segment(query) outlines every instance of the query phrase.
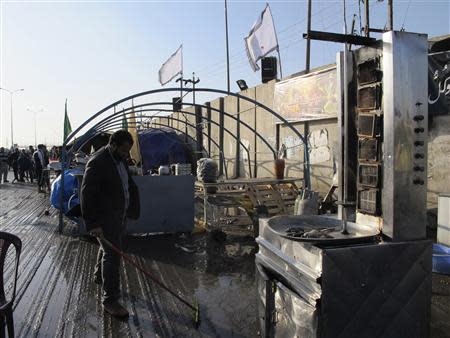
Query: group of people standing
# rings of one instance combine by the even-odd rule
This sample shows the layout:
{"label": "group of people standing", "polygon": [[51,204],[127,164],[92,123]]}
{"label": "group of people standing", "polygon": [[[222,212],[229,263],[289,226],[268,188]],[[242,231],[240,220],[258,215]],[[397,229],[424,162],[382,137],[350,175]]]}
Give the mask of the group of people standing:
{"label": "group of people standing", "polygon": [[38,192],[45,192],[45,187],[50,192],[50,184],[48,175],[46,175],[44,169],[49,165],[49,156],[54,158],[53,149],[50,155],[45,145],[39,144],[35,150],[33,146],[29,146],[28,149],[24,149],[20,150],[16,148],[11,151],[6,150],[3,146],[0,149],[0,183],[8,183],[8,174],[11,167],[15,176],[11,183],[27,181],[33,183],[36,179],[38,186]]}

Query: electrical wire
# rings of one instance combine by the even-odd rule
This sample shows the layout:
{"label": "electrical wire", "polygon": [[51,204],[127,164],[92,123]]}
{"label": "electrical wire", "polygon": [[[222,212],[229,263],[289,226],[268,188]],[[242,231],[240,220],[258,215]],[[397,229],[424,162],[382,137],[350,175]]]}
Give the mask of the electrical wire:
{"label": "electrical wire", "polygon": [[[282,35],[293,28],[303,23],[308,19],[304,18],[288,26],[281,30],[277,33],[278,36]],[[223,60],[202,68],[201,68],[196,72],[198,73],[202,72],[206,70],[214,70],[218,66],[223,67],[221,66],[227,62]],[[325,7],[327,8],[322,8],[312,14],[312,17],[316,17],[318,15],[335,9],[332,7]],[[230,56],[230,60],[239,56],[246,56],[246,51],[240,51],[235,53],[234,53]],[[301,34],[301,30],[300,32],[294,32],[294,34]],[[284,41],[288,40],[290,38],[284,38]],[[280,39],[279,42],[280,44],[283,40],[283,39]],[[293,35],[291,33],[291,35],[289,37]],[[232,64],[231,62],[230,65]]]}
{"label": "electrical wire", "polygon": [[403,31],[405,30],[404,25],[406,21],[407,16],[411,2],[411,0],[409,0],[406,11],[405,12],[405,13],[402,25],[400,30]]}

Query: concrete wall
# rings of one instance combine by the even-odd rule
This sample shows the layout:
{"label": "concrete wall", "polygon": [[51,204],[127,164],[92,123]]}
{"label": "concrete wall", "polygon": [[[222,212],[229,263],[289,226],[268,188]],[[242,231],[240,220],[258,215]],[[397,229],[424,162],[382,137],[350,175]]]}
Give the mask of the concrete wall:
{"label": "concrete wall", "polygon": [[[224,111],[239,119],[243,123],[238,123],[230,117],[224,116],[224,127],[237,137],[239,132],[242,145],[238,144],[234,137],[228,133],[224,131],[224,155],[228,177],[274,177],[274,153],[261,138],[256,136],[253,131],[244,125],[244,123],[253,128],[262,135],[265,141],[276,151],[276,125],[279,120],[262,108],[250,102],[243,100],[239,100],[239,111],[237,97],[227,96],[224,100]],[[325,120],[309,122],[307,128],[311,132],[321,132],[327,134],[327,145],[320,151],[324,150],[330,154],[311,164],[312,188],[324,193],[329,189],[333,176],[335,152],[337,139],[337,119],[331,119]],[[297,136],[286,125],[280,124],[280,145],[284,143],[288,147],[286,165],[286,176],[303,178],[303,145]],[[274,86],[277,81],[272,81],[240,92],[240,94],[256,100],[270,108],[273,107]],[[182,122],[170,121],[166,118],[160,117],[158,122],[186,131],[186,127]],[[195,116],[178,113],[173,113],[173,117],[182,120],[186,120],[195,126]],[[217,125],[211,124],[211,138],[219,144],[219,129]],[[219,162],[220,158],[218,147],[211,143],[211,152],[210,156]],[[220,123],[219,112],[211,110],[211,120]],[[210,102],[212,108],[220,109],[220,97]],[[304,123],[295,123],[295,127],[303,135],[305,128]],[[187,127],[188,134],[195,138],[195,128]],[[203,142],[204,148],[208,151],[208,137],[204,136]],[[194,113],[193,107],[185,107],[184,110]],[[202,115],[207,118],[207,110],[203,108]],[[237,150],[239,161],[239,168],[236,168]],[[205,134],[207,132],[207,121],[203,125]],[[248,153],[244,148],[248,148]],[[313,153],[317,150],[313,149]]]}
{"label": "concrete wall", "polygon": [[[338,136],[337,119],[328,119],[306,122],[293,124],[302,135],[307,127],[310,144],[311,176],[312,188],[324,195],[332,184],[333,176],[335,172],[338,153]],[[428,204],[431,209],[437,206],[437,194],[450,191],[450,115],[433,117],[429,132],[428,195]],[[240,124],[240,138],[250,151],[250,157],[241,148],[239,177],[246,177],[255,176],[255,168],[257,177],[274,177],[273,154],[260,138],[255,137],[252,131]],[[240,111],[239,116],[241,120],[257,130],[272,147],[276,149],[276,129],[277,119],[262,108],[257,107],[253,104],[240,100]],[[287,147],[286,176],[293,177],[303,177],[303,147],[300,141],[287,126],[280,125],[280,144],[284,143]],[[256,100],[272,109],[275,80],[241,92],[240,94]],[[236,141],[228,134],[224,132],[224,153],[227,171],[230,178],[236,174]],[[224,97],[225,112],[237,115],[237,99],[233,97]],[[237,135],[237,123],[230,118],[225,117],[223,125],[233,133]],[[219,144],[219,126],[211,125],[211,137]],[[219,161],[219,152],[216,146],[211,145],[211,157]],[[219,122],[219,112],[212,111],[211,116],[213,121]],[[219,98],[211,102],[211,107],[219,109]],[[188,134],[195,138],[195,129],[188,127]],[[195,124],[195,116],[186,116],[190,123]],[[174,125],[183,130],[185,128],[182,123],[174,122]],[[175,118],[185,119],[180,113],[174,113]],[[204,145],[207,149],[207,137],[205,136]],[[194,113],[193,107],[185,109]],[[162,122],[167,124],[167,119],[161,118]],[[203,110],[203,116],[206,116],[206,110]],[[205,132],[207,131],[205,122]]]}
{"label": "concrete wall", "polygon": [[439,193],[450,192],[450,115],[433,117],[429,130],[428,151],[428,204],[429,208],[437,208],[437,197]]}

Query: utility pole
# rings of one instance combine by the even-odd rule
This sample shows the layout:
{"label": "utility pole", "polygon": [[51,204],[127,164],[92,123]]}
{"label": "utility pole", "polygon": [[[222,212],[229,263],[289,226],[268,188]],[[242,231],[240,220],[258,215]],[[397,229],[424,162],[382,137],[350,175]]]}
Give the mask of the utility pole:
{"label": "utility pole", "polygon": [[189,84],[187,83],[192,83],[193,89],[193,103],[195,106],[195,85],[200,82],[200,79],[198,77],[196,80],[195,76],[195,72],[193,72],[192,75],[192,80],[190,79],[185,79],[183,80],[185,85]]}
{"label": "utility pole", "polygon": [[34,115],[34,146],[37,147],[37,113],[39,112],[43,112],[43,109],[35,110],[28,108],[27,107],[27,111],[32,112]]}
{"label": "utility pole", "polygon": [[9,90],[5,88],[0,88],[0,90],[3,90],[9,93],[10,95],[10,120],[11,138],[11,148],[15,147],[14,146],[13,133],[13,94],[17,92],[24,91],[24,89],[10,90]]}
{"label": "utility pole", "polygon": [[[183,71],[182,73],[181,71],[180,76],[176,81],[176,82],[180,82],[180,95],[178,103],[180,103],[180,113],[183,109]],[[188,138],[187,134],[188,134],[187,124],[185,124],[185,140],[186,144],[188,142]],[[184,117],[186,122],[187,122],[187,118],[184,113],[183,115]]]}
{"label": "utility pole", "polygon": [[388,0],[388,25],[387,30],[390,31],[394,30],[393,23],[393,0]]}
{"label": "utility pole", "polygon": [[227,4],[227,0],[224,1],[225,7],[225,21],[226,41],[226,49],[227,69],[227,91],[230,92],[230,73],[229,54],[229,48],[228,29],[228,23]]}
{"label": "utility pole", "polygon": [[366,37],[370,37],[370,33],[369,18],[369,0],[364,0],[365,6],[365,35]]}
{"label": "utility pole", "polygon": [[306,49],[306,62],[305,71],[307,74],[310,70],[310,55],[311,41],[309,37],[309,36],[311,29],[311,13],[312,1],[310,0],[308,0],[308,7],[307,26],[307,36],[308,34]]}

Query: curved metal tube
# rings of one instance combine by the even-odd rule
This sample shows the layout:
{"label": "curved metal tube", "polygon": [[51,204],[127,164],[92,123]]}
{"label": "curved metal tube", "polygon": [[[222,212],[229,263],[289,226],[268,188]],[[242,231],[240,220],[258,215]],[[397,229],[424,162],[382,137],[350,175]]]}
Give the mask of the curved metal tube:
{"label": "curved metal tube", "polygon": [[[223,151],[221,151],[218,143],[212,139],[211,138],[211,142],[219,149],[219,156],[221,161],[223,162],[225,171],[225,178],[228,179],[228,173],[226,164],[225,160],[225,156],[223,155]],[[194,140],[189,134],[187,134],[181,130],[181,129],[165,125],[166,124],[158,123],[154,123],[155,125],[179,131],[181,134],[185,135],[191,139]],[[102,130],[98,132],[101,133],[102,133],[109,130],[109,129],[105,129],[107,130]],[[112,130],[114,130],[114,128],[110,129]]]}
{"label": "curved metal tube", "polygon": [[[67,161],[66,160],[66,146],[75,136],[80,131],[93,120],[105,112],[121,103],[146,95],[151,95],[159,93],[170,92],[180,93],[201,92],[216,93],[224,95],[233,96],[251,103],[263,109],[279,119],[293,131],[302,141],[304,145],[304,182],[306,188],[310,188],[310,172],[309,153],[307,140],[283,117],[265,105],[257,101],[242,95],[235,93],[218,89],[200,88],[191,89],[191,88],[161,88],[135,94],[121,99],[111,104],[94,114],[77,128],[63,141],[61,157],[61,183],[64,187],[64,173]],[[59,217],[59,231],[62,232],[63,222],[63,214],[61,209]],[[61,206],[63,203],[63,194],[61,190],[60,198]]]}
{"label": "curved metal tube", "polygon": [[[220,148],[218,144],[204,132],[201,133],[209,138],[219,149],[219,154],[222,154],[225,171],[226,171],[226,163],[225,159],[223,155],[223,150],[220,150]],[[107,127],[113,129],[121,126],[121,122],[118,121],[114,124],[112,124],[105,127]],[[188,123],[185,121],[173,118],[171,119],[176,120],[189,126],[195,129],[195,125]],[[241,141],[240,143],[241,145],[245,150],[248,156],[250,156],[249,150],[243,145]],[[168,127],[168,128],[171,127],[161,123],[157,123],[154,122],[152,123],[159,126]],[[195,139],[194,138],[184,132],[183,131],[183,135],[188,135],[191,139]],[[251,165],[249,161],[249,168],[250,172],[249,173],[251,177]],[[99,132],[103,132],[106,130],[104,129],[100,129]],[[238,139],[235,136],[230,133],[236,140]],[[225,175],[228,180],[228,176],[226,172]],[[182,131],[178,128],[175,129],[180,131]],[[228,129],[227,132],[229,132]]]}
{"label": "curved metal tube", "polygon": [[[133,114],[133,112],[127,112],[122,112],[114,115],[110,115],[110,119],[108,120],[108,124],[104,124],[106,123],[96,125],[95,130],[103,130],[103,127],[109,127],[113,121],[117,123],[113,126],[121,126],[116,122],[121,122],[121,118],[129,114]],[[249,159],[250,159],[250,152],[248,148],[243,143],[243,142],[228,129],[223,127],[224,131],[225,131],[241,145],[245,150]],[[197,126],[186,121],[169,116],[162,116],[160,117],[165,118],[180,122],[193,128]],[[171,111],[173,110],[150,109],[140,110],[140,113],[147,111]],[[212,120],[205,119],[216,126],[220,126],[220,124]],[[249,172],[250,178],[252,175],[251,164],[249,160],[248,166],[249,166]],[[145,117],[151,117],[155,116],[138,115],[134,118]],[[195,115],[194,113],[186,112],[191,115]],[[204,132],[202,132],[203,135],[208,135]],[[212,139],[209,135],[207,139]],[[81,147],[79,147],[73,151],[75,151]],[[137,121],[135,124],[138,125]],[[75,143],[73,147],[75,147]]]}
{"label": "curved metal tube", "polygon": [[[228,180],[228,176],[225,158],[222,151],[221,151],[218,143],[211,138],[206,134],[203,135],[205,135],[209,138],[214,145],[219,149],[219,155],[220,159],[224,164],[225,174],[225,176]],[[79,147],[80,148],[93,137],[97,135],[110,130],[115,130],[116,126],[120,126],[120,123],[118,121],[117,125],[106,126],[109,127],[107,128],[111,127],[111,129],[93,130],[92,129],[93,133],[92,136]],[[187,134],[183,131],[181,129],[169,126],[159,123],[153,123],[156,125],[179,131],[181,134],[185,135],[191,139],[194,140],[189,134]],[[207,151],[208,155],[210,154]]]}
{"label": "curved metal tube", "polygon": [[[174,104],[171,102],[166,102],[162,101],[160,102],[154,102],[143,104],[137,105],[124,109],[120,112],[121,113],[117,112],[108,116],[102,120],[95,125],[101,125],[109,120],[113,116],[122,113],[131,111],[132,114],[135,109],[144,108],[149,106],[160,105],[166,105],[171,106]],[[276,160],[276,151],[264,137],[252,127],[245,122],[241,120],[239,120],[239,123],[246,127],[256,135],[271,151]],[[194,105],[202,108],[206,108],[216,112],[221,112],[219,109],[212,107],[200,104],[196,104]],[[236,117],[229,113],[223,112],[225,116],[229,117],[235,121],[238,121]],[[191,115],[195,115],[195,113],[189,112],[183,110],[179,113]],[[173,109],[157,109],[157,111],[162,111],[173,112]],[[204,117],[201,117],[209,121],[213,121],[212,119],[208,119]]]}

